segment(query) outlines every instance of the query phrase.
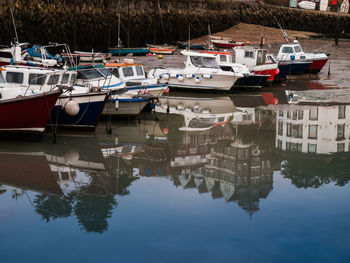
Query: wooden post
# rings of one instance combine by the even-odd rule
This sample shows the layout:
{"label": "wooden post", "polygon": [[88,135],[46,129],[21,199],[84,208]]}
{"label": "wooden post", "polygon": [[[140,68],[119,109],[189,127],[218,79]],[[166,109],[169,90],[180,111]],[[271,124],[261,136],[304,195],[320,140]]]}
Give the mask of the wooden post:
{"label": "wooden post", "polygon": [[337,7],[337,14],[336,29],[335,44],[336,45],[340,44],[339,43],[339,32],[340,34],[339,30],[340,31],[339,27],[340,19],[340,1],[338,0]]}

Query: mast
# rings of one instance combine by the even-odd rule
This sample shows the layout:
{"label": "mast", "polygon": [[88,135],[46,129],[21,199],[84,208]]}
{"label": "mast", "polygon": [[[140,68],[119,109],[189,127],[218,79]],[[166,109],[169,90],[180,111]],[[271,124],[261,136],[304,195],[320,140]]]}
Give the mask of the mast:
{"label": "mast", "polygon": [[12,20],[13,25],[15,34],[15,42],[16,42],[15,44],[19,42],[18,38],[17,29],[16,31],[16,26],[13,13],[12,8],[12,6],[10,6],[10,9]]}

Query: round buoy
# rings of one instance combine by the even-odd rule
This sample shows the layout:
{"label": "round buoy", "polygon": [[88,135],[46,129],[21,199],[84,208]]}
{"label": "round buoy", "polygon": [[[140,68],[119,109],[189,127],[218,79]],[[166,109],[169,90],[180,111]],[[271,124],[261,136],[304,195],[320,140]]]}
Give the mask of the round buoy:
{"label": "round buoy", "polygon": [[162,55],[158,55],[158,59],[162,59],[164,57]]}
{"label": "round buoy", "polygon": [[65,105],[64,108],[64,109],[68,115],[72,116],[76,116],[79,113],[80,109],[79,104],[73,100],[68,101]]}
{"label": "round buoy", "polygon": [[167,128],[163,128],[162,131],[166,136],[168,133],[168,129]]}
{"label": "round buoy", "polygon": [[181,74],[179,77],[178,75],[178,80],[181,81],[185,80],[184,79],[184,78]]}
{"label": "round buoy", "polygon": [[200,81],[199,77],[196,77],[195,82],[197,83],[201,82]]}
{"label": "round buoy", "polygon": [[148,56],[152,56],[152,53],[148,53]]}

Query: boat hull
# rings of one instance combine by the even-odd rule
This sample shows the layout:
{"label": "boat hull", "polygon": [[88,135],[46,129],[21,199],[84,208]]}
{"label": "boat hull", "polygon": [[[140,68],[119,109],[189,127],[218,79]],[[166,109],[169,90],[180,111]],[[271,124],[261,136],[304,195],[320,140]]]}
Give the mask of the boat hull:
{"label": "boat hull", "polygon": [[268,75],[250,75],[250,76],[237,79],[237,80],[234,85],[235,87],[250,88],[262,88],[266,83],[269,77]]}
{"label": "boat hull", "polygon": [[175,51],[175,49],[158,48],[149,48],[149,52],[152,53],[157,54],[172,55]]}
{"label": "boat hull", "polygon": [[110,53],[115,56],[121,56],[130,54],[137,55],[145,55],[149,53],[149,49],[147,48],[120,48],[122,49],[114,48],[109,48],[109,53]]}
{"label": "boat hull", "polygon": [[311,73],[316,74],[320,72],[325,65],[327,63],[328,59],[316,59],[318,60],[313,60],[311,65],[307,68],[306,73]]}
{"label": "boat hull", "polygon": [[292,63],[286,62],[280,62],[278,66],[280,73],[275,76],[275,80],[285,80],[287,77],[287,75],[293,75],[306,73],[306,72],[308,68],[311,64],[313,62],[298,63],[297,61],[296,63],[290,62]]}
{"label": "boat hull", "polygon": [[[49,120],[49,125],[56,125],[60,128],[80,129],[89,130],[95,130],[96,126],[105,104],[108,97],[107,91],[102,93],[97,93],[77,94],[69,96],[61,96],[58,100],[52,112],[50,122]],[[75,116],[71,116],[64,110],[64,105],[71,99],[78,103],[79,107],[79,113]]]}
{"label": "boat hull", "polygon": [[222,48],[232,48],[240,46],[245,46],[245,43],[224,43],[212,41],[212,42],[215,47]]}
{"label": "boat hull", "polygon": [[45,127],[48,122],[52,111],[58,98],[62,91],[60,90],[50,92],[37,95],[33,95],[9,100],[3,101],[0,102],[0,132],[7,134],[27,133],[32,134],[39,134],[44,133]]}
{"label": "boat hull", "polygon": [[181,49],[185,49],[189,48],[195,50],[203,50],[205,49],[205,45],[199,44],[194,44],[182,43],[178,43],[178,47]]}
{"label": "boat hull", "polygon": [[276,68],[268,69],[261,69],[261,67],[260,66],[256,66],[255,68],[254,66],[253,72],[256,74],[263,75],[267,75],[269,76],[267,80],[268,81],[273,81],[275,77],[280,71],[278,67],[278,65]]}
{"label": "boat hull", "polygon": [[132,117],[136,116],[142,112],[149,103],[149,101],[145,99],[134,98],[132,99],[118,99],[118,107],[116,107],[116,99],[111,99],[107,101],[103,110],[102,114],[107,116],[124,117],[130,116]]}

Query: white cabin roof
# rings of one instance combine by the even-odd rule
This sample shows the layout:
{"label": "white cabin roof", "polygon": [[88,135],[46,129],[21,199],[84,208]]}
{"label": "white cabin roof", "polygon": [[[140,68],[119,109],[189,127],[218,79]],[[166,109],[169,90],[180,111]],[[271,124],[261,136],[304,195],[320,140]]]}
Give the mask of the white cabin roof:
{"label": "white cabin roof", "polygon": [[186,56],[190,56],[205,57],[215,58],[215,56],[210,54],[205,53],[201,53],[192,51],[188,51],[184,50],[180,52],[182,53],[181,54]]}

